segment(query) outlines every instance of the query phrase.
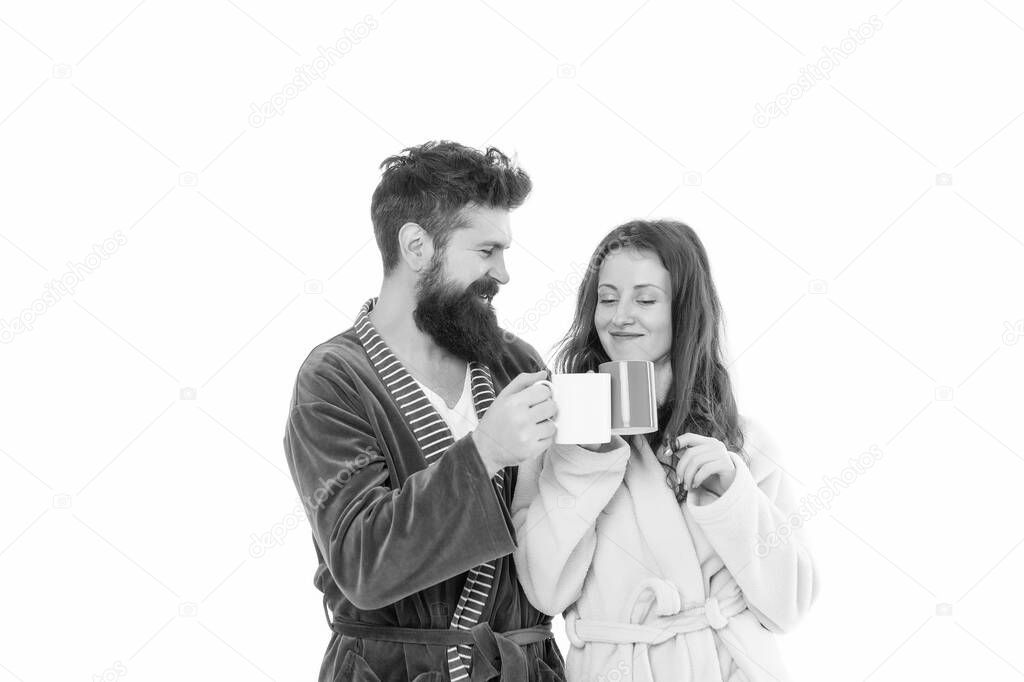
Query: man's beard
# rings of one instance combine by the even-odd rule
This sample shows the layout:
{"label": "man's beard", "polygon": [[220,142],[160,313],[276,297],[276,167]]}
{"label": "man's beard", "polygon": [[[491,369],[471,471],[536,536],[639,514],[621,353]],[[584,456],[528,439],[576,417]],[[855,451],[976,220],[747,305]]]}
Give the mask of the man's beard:
{"label": "man's beard", "polygon": [[481,295],[491,298],[498,292],[498,283],[490,277],[485,277],[472,283],[465,291],[459,291],[456,285],[443,277],[443,262],[434,260],[417,284],[417,304],[413,313],[414,320],[418,328],[432,337],[438,345],[463,360],[492,365],[501,357],[504,340],[494,310],[489,301],[481,299]]}

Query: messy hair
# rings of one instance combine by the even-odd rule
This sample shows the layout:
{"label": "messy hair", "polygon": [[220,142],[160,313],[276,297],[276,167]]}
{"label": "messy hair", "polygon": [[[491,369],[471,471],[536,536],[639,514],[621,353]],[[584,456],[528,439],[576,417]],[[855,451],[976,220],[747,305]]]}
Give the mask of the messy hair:
{"label": "messy hair", "polygon": [[410,222],[420,225],[431,237],[436,251],[443,251],[453,231],[464,226],[459,211],[467,205],[473,205],[510,210],[520,207],[533,187],[529,176],[502,152],[492,146],[481,151],[450,141],[430,142],[404,149],[401,154],[389,157],[382,162],[382,177],[372,196],[371,215],[376,241],[382,257],[385,276],[398,265],[400,254],[398,234],[403,225]]}

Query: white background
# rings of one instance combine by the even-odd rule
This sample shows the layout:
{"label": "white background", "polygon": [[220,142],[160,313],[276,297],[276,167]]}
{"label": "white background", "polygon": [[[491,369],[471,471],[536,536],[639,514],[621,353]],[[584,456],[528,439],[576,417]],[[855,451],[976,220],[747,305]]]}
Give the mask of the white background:
{"label": "white background", "polygon": [[[367,211],[380,160],[408,145],[442,138],[516,153],[536,189],[514,218],[509,283],[495,300],[501,320],[512,329],[582,265],[603,233],[631,217],[673,217],[694,226],[706,244],[727,318],[729,363],[742,412],[762,421],[782,446],[782,465],[807,494],[818,493],[859,454],[876,445],[883,454],[807,524],[823,578],[822,596],[804,623],[780,640],[796,680],[1017,679],[1024,674],[1019,617],[1024,551],[1021,370],[1024,363],[1024,210],[1019,199],[1024,128],[1024,9],[1009,1],[834,3],[610,3],[416,2],[300,3],[128,1],[104,3],[3,3],[0,7],[0,318],[5,337],[0,349],[0,680],[314,680],[329,634],[312,580],[314,551],[280,445],[295,372],[311,347],[348,327],[362,302],[377,293],[381,274]],[[269,100],[324,48],[360,33],[323,75],[258,126],[250,121],[251,107]],[[530,320],[523,336],[546,355],[568,325],[574,301],[568,299]],[[797,83],[785,114],[756,125],[755,112]],[[845,46],[827,80],[798,81],[804,69]],[[45,300],[47,283],[66,275],[74,292]],[[842,42],[874,15],[880,26],[867,40]],[[253,538],[276,532],[277,543],[252,556]],[[35,305],[30,328],[13,332],[13,321]],[[112,252],[78,268],[108,237]]]}

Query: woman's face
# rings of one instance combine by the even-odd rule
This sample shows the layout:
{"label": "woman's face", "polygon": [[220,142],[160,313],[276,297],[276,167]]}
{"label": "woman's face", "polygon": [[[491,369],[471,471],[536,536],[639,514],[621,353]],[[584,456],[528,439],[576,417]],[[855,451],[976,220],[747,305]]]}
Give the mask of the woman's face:
{"label": "woman's face", "polygon": [[604,350],[611,360],[647,360],[657,363],[667,358],[672,342],[671,275],[654,252],[622,249],[607,256],[598,273],[597,303],[594,318],[594,323]]}

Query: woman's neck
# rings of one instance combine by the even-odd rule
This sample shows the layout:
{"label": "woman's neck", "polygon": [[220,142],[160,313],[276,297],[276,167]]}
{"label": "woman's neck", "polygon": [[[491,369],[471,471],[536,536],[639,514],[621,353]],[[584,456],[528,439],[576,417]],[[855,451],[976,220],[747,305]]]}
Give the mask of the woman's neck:
{"label": "woman's neck", "polygon": [[672,384],[673,378],[671,362],[666,358],[655,362],[654,371],[654,377],[657,405],[662,406],[666,401]]}

